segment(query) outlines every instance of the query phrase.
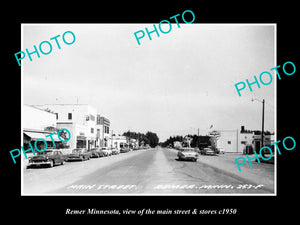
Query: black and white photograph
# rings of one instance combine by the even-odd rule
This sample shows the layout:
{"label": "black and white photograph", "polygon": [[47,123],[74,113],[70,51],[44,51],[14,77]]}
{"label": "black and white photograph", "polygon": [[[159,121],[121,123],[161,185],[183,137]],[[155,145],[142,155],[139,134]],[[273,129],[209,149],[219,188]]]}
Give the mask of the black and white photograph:
{"label": "black and white photograph", "polygon": [[[276,72],[273,68],[277,67],[276,54],[276,23],[256,24],[209,24],[187,23],[192,18],[189,10],[185,18],[178,17],[178,23],[165,21],[157,25],[148,23],[130,24],[21,24],[21,52],[16,57],[21,66],[22,91],[22,146],[26,153],[21,155],[21,194],[27,196],[69,195],[73,196],[90,195],[133,195],[140,196],[155,195],[188,196],[237,195],[276,196],[276,151],[272,143],[276,142]],[[286,64],[286,71],[292,73],[292,64]]]}
{"label": "black and white photograph", "polygon": [[297,99],[297,6],[289,2],[274,3],[250,2],[202,2],[192,5],[181,6],[174,2],[167,4],[148,2],[125,3],[87,2],[41,2],[7,3],[3,8],[6,13],[2,15],[4,41],[2,45],[3,66],[2,83],[2,138],[4,158],[1,162],[3,178],[1,184],[5,198],[3,202],[3,221],[12,221],[20,217],[23,223],[68,223],[75,224],[115,222],[132,223],[136,221],[162,223],[213,223],[242,222],[272,223],[282,218],[292,220],[297,214],[297,207],[290,204],[296,199],[298,166],[297,136],[298,132]]}

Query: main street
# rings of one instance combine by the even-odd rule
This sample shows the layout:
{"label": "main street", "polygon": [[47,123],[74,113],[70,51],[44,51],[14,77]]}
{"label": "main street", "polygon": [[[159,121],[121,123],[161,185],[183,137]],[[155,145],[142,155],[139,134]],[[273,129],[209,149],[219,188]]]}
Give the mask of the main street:
{"label": "main street", "polygon": [[[259,183],[247,182],[247,178],[238,177],[222,171],[199,160],[197,162],[183,161],[177,161],[177,150],[157,147],[152,149],[134,151],[113,156],[93,159],[81,162],[69,162],[62,166],[57,166],[52,168],[26,169],[23,170],[23,194],[28,195],[36,194],[37,195],[49,194],[54,195],[86,195],[84,194],[98,195],[129,194],[134,195],[163,194],[161,195],[208,194],[272,194],[274,191],[267,188],[264,183]],[[200,155],[199,157],[219,157],[222,161],[221,156],[204,156]],[[242,185],[248,184],[248,186]]]}

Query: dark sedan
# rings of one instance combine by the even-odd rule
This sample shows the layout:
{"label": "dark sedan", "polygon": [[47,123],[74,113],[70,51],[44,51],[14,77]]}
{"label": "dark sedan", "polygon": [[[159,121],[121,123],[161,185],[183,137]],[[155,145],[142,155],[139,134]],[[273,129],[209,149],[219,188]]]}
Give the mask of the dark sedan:
{"label": "dark sedan", "polygon": [[91,152],[91,156],[89,157],[94,158],[104,157],[105,155],[105,154],[101,149],[97,148],[92,148],[90,152]]}
{"label": "dark sedan", "polygon": [[66,161],[78,161],[89,160],[92,154],[91,151],[87,151],[87,149],[83,148],[75,148],[77,149],[73,149],[71,154],[67,154],[66,157]]}
{"label": "dark sedan", "polygon": [[55,165],[63,165],[65,161],[65,158],[61,151],[53,149],[48,149],[45,151],[41,152],[37,152],[37,155],[29,158],[29,163],[27,167],[30,168],[30,167],[45,166],[52,167]]}

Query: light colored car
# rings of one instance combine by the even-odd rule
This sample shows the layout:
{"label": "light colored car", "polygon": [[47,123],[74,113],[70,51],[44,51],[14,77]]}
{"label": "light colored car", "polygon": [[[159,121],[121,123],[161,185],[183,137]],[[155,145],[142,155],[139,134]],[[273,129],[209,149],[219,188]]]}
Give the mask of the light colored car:
{"label": "light colored car", "polygon": [[101,150],[104,152],[105,156],[111,156],[112,154],[112,150],[111,150],[107,148],[102,148]]}
{"label": "light colored car", "polygon": [[219,154],[224,154],[225,153],[225,149],[221,147],[219,147],[218,150],[219,150]]}
{"label": "light colored car", "polygon": [[111,151],[112,151],[112,155],[118,155],[120,152],[121,151],[117,148],[112,148]]}
{"label": "light colored car", "polygon": [[196,162],[198,158],[198,153],[193,150],[195,149],[191,148],[182,148],[178,151],[177,155],[179,160],[190,160]]}

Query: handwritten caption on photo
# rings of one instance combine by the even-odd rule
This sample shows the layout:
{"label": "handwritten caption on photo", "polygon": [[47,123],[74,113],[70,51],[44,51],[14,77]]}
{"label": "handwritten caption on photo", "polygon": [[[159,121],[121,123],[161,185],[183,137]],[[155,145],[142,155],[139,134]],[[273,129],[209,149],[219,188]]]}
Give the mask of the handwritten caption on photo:
{"label": "handwritten caption on photo", "polygon": [[[198,185],[192,184],[188,185],[188,184],[183,185],[169,184],[165,184],[163,185],[157,185],[153,187],[153,189],[160,190],[165,190],[169,189],[178,190],[198,190],[205,189],[209,190],[214,189],[257,189],[262,188],[265,186],[262,184],[257,185],[251,184],[240,184],[236,186],[229,184],[218,184],[210,185],[212,184],[206,185]],[[94,184],[90,185],[84,184],[78,184],[76,185],[75,184],[68,186],[67,189],[78,190],[90,190],[94,189],[99,190],[138,190],[138,186],[136,185],[127,184],[117,185],[112,185],[104,184],[98,185]]]}

